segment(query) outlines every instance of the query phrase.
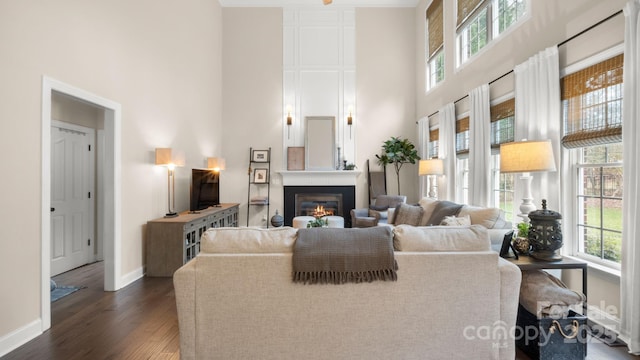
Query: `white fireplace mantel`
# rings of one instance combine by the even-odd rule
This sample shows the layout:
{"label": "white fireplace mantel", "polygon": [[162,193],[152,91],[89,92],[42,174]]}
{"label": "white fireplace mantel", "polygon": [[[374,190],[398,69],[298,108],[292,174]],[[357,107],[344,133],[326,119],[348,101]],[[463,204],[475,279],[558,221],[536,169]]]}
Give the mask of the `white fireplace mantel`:
{"label": "white fireplace mantel", "polygon": [[361,171],[355,170],[338,170],[334,171],[281,171],[277,172],[282,176],[282,182],[283,186],[355,186],[357,183],[357,177],[360,175]]}

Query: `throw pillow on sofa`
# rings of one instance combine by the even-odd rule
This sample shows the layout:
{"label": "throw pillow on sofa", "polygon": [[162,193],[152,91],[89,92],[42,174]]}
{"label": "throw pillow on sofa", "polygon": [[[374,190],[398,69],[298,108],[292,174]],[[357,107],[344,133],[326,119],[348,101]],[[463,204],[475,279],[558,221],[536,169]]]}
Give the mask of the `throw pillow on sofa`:
{"label": "throw pillow on sofa", "polygon": [[400,225],[404,224],[408,225],[417,226],[420,224],[422,217],[423,210],[421,206],[415,205],[410,205],[402,203],[396,208],[395,213],[394,225]]}
{"label": "throw pillow on sofa", "polygon": [[472,224],[479,224],[484,226],[489,229],[495,228],[501,216],[501,209],[497,208],[488,208],[475,206],[465,205],[459,212],[458,216],[470,216]]}
{"label": "throw pillow on sofa", "polygon": [[436,199],[425,197],[423,197],[423,198],[419,200],[419,204],[423,209],[423,213],[422,218],[420,222],[420,226],[427,226],[430,218],[434,211],[436,204],[440,202]]}
{"label": "throw pillow on sofa", "polygon": [[431,216],[427,222],[426,226],[439,225],[446,216],[457,216],[463,206],[462,204],[458,204],[450,201],[440,201],[436,204]]}
{"label": "throw pillow on sofa", "polygon": [[394,228],[394,235],[393,244],[396,251],[418,252],[439,251],[487,251],[491,249],[491,245],[487,229],[480,225],[462,226],[439,226],[419,227],[404,225],[399,225]]}
{"label": "throw pillow on sofa", "polygon": [[445,217],[440,224],[440,225],[447,226],[467,226],[471,225],[471,220],[468,214],[467,216],[462,216],[458,217],[454,216],[445,216]]}

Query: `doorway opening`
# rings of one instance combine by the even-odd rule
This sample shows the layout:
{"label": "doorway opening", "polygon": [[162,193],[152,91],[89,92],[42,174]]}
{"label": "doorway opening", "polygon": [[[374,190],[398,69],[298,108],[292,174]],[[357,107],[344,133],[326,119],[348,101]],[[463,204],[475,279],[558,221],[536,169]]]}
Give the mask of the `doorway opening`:
{"label": "doorway opening", "polygon": [[50,282],[51,268],[51,154],[52,98],[56,93],[101,109],[104,113],[104,128],[98,131],[96,150],[100,152],[97,157],[101,163],[96,165],[101,169],[98,173],[97,192],[102,195],[96,207],[96,232],[102,241],[104,261],[104,291],[114,291],[121,288],[120,264],[121,260],[121,231],[120,227],[121,199],[120,171],[121,167],[121,137],[120,133],[121,123],[121,105],[115,102],[48,77],[44,76],[42,84],[42,142],[41,147],[42,173],[41,229],[41,315],[42,331],[49,329],[51,325]]}

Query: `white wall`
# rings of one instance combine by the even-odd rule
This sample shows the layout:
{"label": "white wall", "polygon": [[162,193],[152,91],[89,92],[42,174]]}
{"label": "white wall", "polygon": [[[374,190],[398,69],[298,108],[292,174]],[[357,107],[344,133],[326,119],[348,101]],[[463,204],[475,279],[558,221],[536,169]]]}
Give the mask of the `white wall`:
{"label": "white wall", "polygon": [[41,193],[41,110],[42,76],[47,76],[122,104],[122,268],[123,276],[142,272],[144,261],[144,226],[148,220],[162,216],[166,211],[166,173],[152,164],[154,147],[170,147],[184,151],[187,167],[178,170],[177,194],[178,210],[185,210],[188,205],[188,168],[203,166],[205,157],[217,155],[221,148],[221,32],[220,7],[216,1],[199,0],[177,3],[160,3],[144,0],[136,1],[82,2],[63,0],[54,2],[33,0],[28,2],[0,1],[0,42],[3,48],[0,60],[0,99],[0,117],[3,129],[0,133],[0,151],[6,155],[3,162],[5,174],[0,191],[3,202],[0,212],[0,285],[4,290],[0,297],[0,353],[4,352],[12,337],[39,322],[40,310]]}
{"label": "white wall", "polygon": [[[414,16],[416,10],[409,8],[357,8],[356,16],[356,90],[358,113],[358,123],[356,129],[358,169],[365,171],[365,160],[369,159],[371,168],[375,170],[380,169],[376,162],[375,154],[380,154],[383,142],[393,136],[410,139],[417,147],[417,127],[415,86],[416,58],[415,52],[416,34]],[[418,199],[418,184],[417,165],[405,164],[400,173],[402,195],[407,195],[409,203],[416,203]],[[366,173],[358,178],[356,201],[356,207],[368,207]],[[397,194],[396,176],[392,166],[388,166],[387,171],[388,194]]]}

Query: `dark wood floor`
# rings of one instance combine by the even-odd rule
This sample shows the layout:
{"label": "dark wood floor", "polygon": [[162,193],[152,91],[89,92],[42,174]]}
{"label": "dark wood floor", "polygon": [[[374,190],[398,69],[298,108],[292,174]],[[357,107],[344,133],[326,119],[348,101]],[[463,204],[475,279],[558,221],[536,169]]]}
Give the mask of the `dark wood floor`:
{"label": "dark wood floor", "polygon": [[62,359],[66,360],[77,359],[179,359],[179,339],[174,290],[171,278],[143,278],[116,292],[103,292],[103,263],[99,262],[53,277],[57,284],[86,287],[51,304],[52,324],[50,329],[40,336],[3,357],[2,360],[19,359]]}
{"label": "dark wood floor", "polygon": [[[61,285],[81,285],[85,288],[52,304],[52,327],[42,335],[3,357],[2,360],[19,359],[49,359],[53,360],[90,359],[179,359],[179,337],[174,292],[171,278],[143,278],[116,292],[103,292],[103,263],[94,263],[54,277],[54,281]],[[610,347],[600,342],[589,342],[587,360],[605,360],[640,359],[628,354],[626,347]],[[529,360],[527,356],[518,351],[516,360]]]}

